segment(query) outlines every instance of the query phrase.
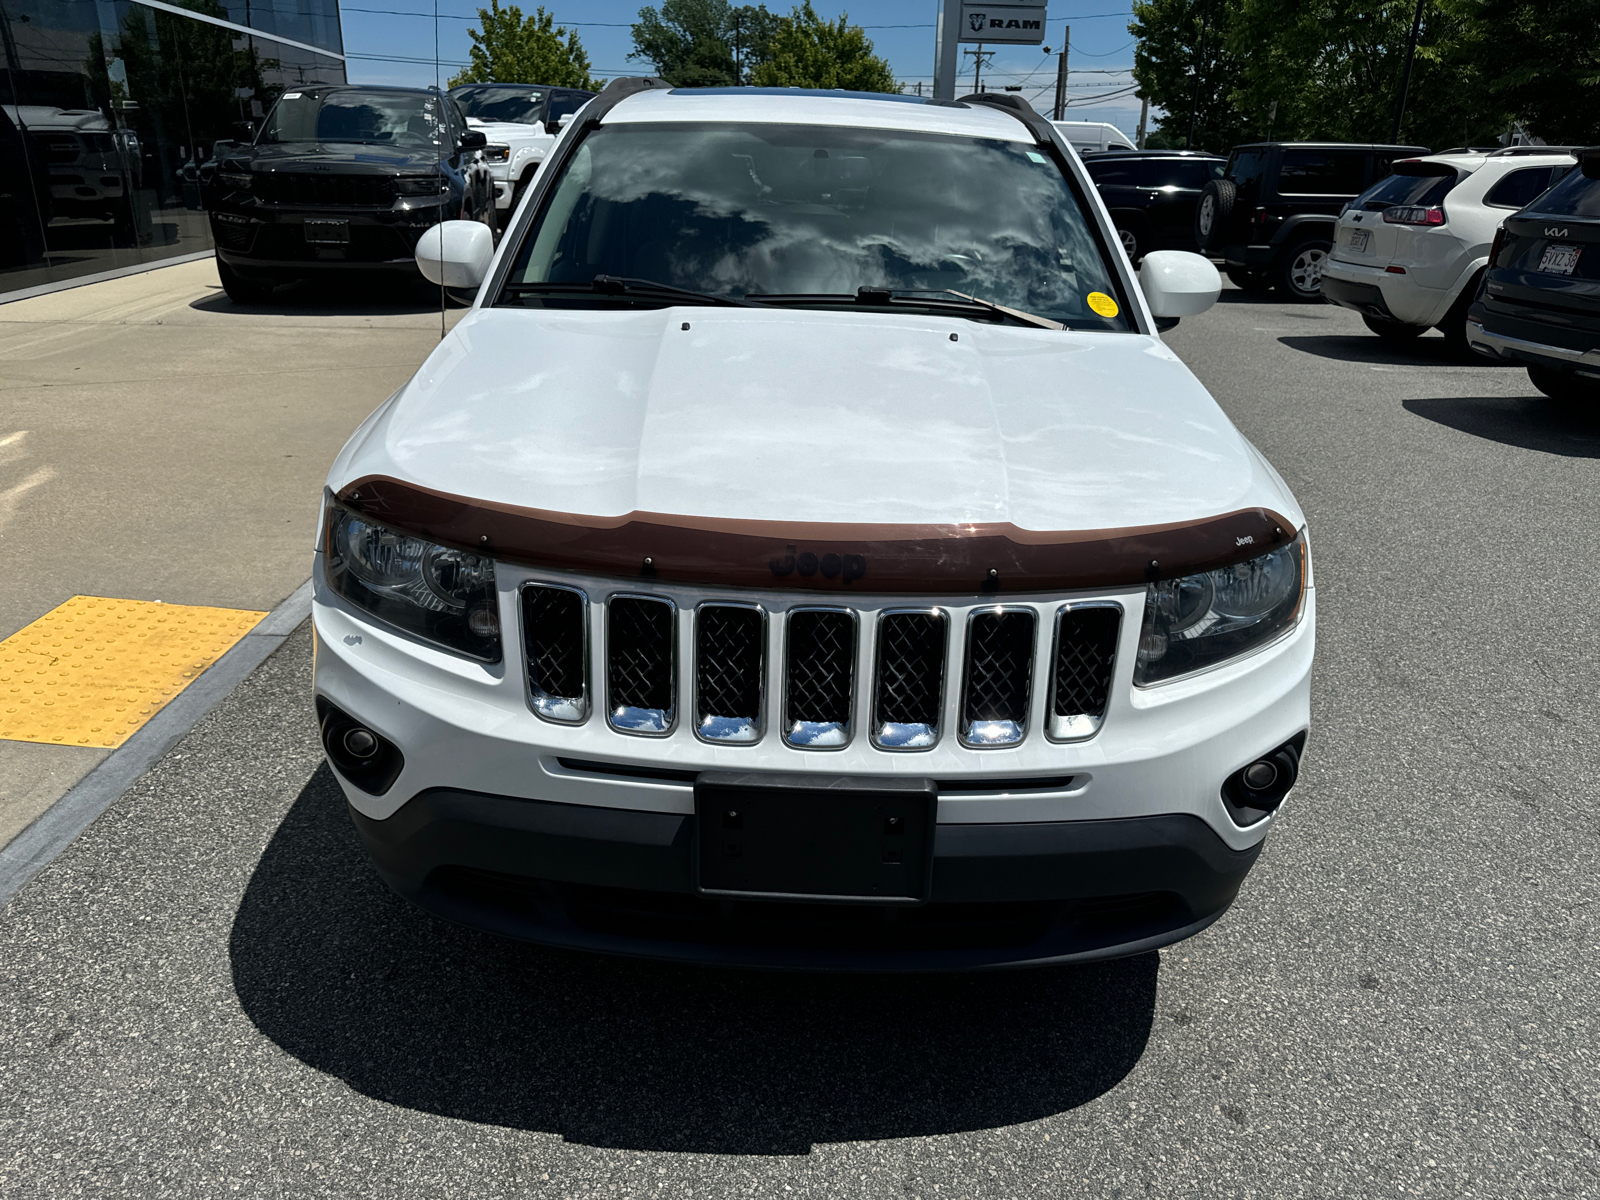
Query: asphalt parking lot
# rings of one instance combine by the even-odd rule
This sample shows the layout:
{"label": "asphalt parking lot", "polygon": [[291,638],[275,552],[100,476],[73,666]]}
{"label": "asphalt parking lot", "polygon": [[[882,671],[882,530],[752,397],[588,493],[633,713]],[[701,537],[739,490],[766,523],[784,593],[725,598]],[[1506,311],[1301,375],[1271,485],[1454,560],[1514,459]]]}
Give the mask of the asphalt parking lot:
{"label": "asphalt parking lot", "polygon": [[1309,515],[1320,616],[1313,727],[1305,774],[1236,906],[1216,927],[1167,951],[1090,967],[924,978],[816,977],[692,970],[551,952],[440,924],[387,893],[366,863],[319,750],[309,700],[310,648],[303,628],[0,913],[0,1192],[8,1196],[678,1196],[1535,1197],[1600,1195],[1600,824],[1595,766],[1600,630],[1591,581],[1600,514],[1600,420],[1564,413],[1537,396],[1520,370],[1452,363],[1436,334],[1396,350],[1335,307],[1280,305],[1233,291],[1168,339],[1290,483]]}

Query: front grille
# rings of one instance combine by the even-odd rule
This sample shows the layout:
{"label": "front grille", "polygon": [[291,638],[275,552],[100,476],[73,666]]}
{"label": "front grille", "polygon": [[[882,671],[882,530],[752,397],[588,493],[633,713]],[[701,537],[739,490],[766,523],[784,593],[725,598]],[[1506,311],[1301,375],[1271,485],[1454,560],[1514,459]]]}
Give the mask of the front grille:
{"label": "front grille", "polygon": [[675,606],[669,601],[655,597],[615,596],[609,601],[608,628],[608,720],[613,727],[628,733],[659,735],[669,731],[675,718],[674,638]]}
{"label": "front grille", "polygon": [[696,733],[712,741],[753,742],[760,738],[762,723],[762,685],[766,635],[764,613],[755,605],[707,604],[698,609],[696,623]]}
{"label": "front grille", "polygon": [[[958,606],[959,622],[944,607],[885,609],[868,624],[871,692],[865,713],[872,747],[882,751],[917,751],[938,745],[949,720],[955,720],[960,744],[972,749],[1017,745],[1028,737],[1041,619],[1053,618],[1048,658],[1040,654],[1044,736],[1055,743],[1082,740],[1098,734],[1110,706],[1123,611],[1114,600],[1087,600],[1046,608],[1033,604]],[[773,658],[774,686],[768,693],[768,620],[762,605],[729,598],[699,602],[684,642],[692,735],[716,744],[751,745],[767,738],[769,693],[781,741],[798,749],[832,750],[849,745],[854,735],[861,614],[848,607],[800,605],[780,617],[782,652]],[[603,603],[603,620],[592,624],[584,591],[572,586],[529,581],[519,591],[529,706],[546,720],[576,724],[589,718],[592,688],[604,685],[606,720],[617,732],[664,737],[675,732],[679,699],[677,607],[668,597],[616,593]],[[1000,780],[1004,790],[1061,790],[1068,776]],[[590,682],[589,629],[606,632],[598,679]],[[946,692],[946,665],[957,652],[964,666],[955,697]]]}
{"label": "front grille", "polygon": [[872,736],[875,744],[885,749],[918,749],[933,746],[939,737],[943,699],[943,678],[947,636],[945,614],[933,611],[889,612],[880,618],[875,686]]}
{"label": "front grille", "polygon": [[963,744],[973,747],[1013,745],[1023,740],[1027,727],[1036,621],[1033,609],[990,609],[973,614],[969,622],[966,667],[960,736]]}
{"label": "front grille", "polygon": [[1092,603],[1084,606],[1067,606],[1058,611],[1053,661],[1052,693],[1047,734],[1053,741],[1078,740],[1095,735],[1106,713],[1121,618],[1121,607],[1112,603]]}
{"label": "front grille", "polygon": [[253,192],[266,203],[320,207],[391,207],[396,194],[394,177],[383,175],[361,175],[288,172],[257,172],[253,180]]}
{"label": "front grille", "polygon": [[524,648],[528,675],[529,701],[535,712],[547,719],[563,723],[579,723],[588,716],[587,659],[587,605],[584,593],[567,587],[530,585],[522,589]]}
{"label": "front grille", "polygon": [[845,746],[850,739],[855,649],[856,618],[852,611],[833,609],[797,609],[789,615],[787,641],[784,739],[792,745],[816,748],[835,748]]}

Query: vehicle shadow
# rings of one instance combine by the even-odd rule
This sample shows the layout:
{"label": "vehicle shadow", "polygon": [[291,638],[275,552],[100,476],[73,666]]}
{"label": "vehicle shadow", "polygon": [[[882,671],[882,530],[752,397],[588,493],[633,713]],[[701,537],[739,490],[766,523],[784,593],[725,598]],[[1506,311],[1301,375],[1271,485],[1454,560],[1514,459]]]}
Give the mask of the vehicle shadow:
{"label": "vehicle shadow", "polygon": [[1600,415],[1578,406],[1564,405],[1541,396],[1410,399],[1401,402],[1407,411],[1433,422],[1484,439],[1539,452],[1578,458],[1600,458]]}
{"label": "vehicle shadow", "polygon": [[1480,366],[1490,370],[1502,364],[1484,357],[1464,358],[1456,356],[1443,337],[1423,336],[1408,342],[1390,342],[1375,335],[1348,334],[1344,335],[1331,334],[1314,336],[1298,335],[1282,336],[1277,340],[1286,347],[1315,356],[1347,362],[1395,366]]}
{"label": "vehicle shadow", "polygon": [[[265,301],[244,305],[236,304],[217,284],[188,306],[197,311],[227,315],[326,316],[382,316],[437,312],[440,306],[440,288],[421,279],[386,280],[358,278],[298,281],[276,288]],[[447,290],[445,294],[446,309],[453,311],[470,306],[471,297]]]}
{"label": "vehicle shadow", "polygon": [[230,943],[233,980],[243,1009],[262,1032],[295,1057],[380,1101],[464,1120],[559,1134],[569,1141],[600,1147],[752,1155],[806,1154],[814,1144],[950,1133],[1010,1125],[1065,1111],[1100,1096],[1129,1073],[1143,1053],[1151,1026],[1159,965],[1156,953],[1090,966],[944,976],[823,975],[698,969],[553,951],[455,927],[427,916],[388,891],[368,864],[325,763],[310,780],[266,848],[239,906]]}

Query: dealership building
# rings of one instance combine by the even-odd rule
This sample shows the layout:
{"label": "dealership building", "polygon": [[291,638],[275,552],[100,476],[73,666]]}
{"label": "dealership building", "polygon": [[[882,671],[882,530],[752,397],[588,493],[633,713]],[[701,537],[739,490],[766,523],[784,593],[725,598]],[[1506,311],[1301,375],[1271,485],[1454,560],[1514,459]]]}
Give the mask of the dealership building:
{"label": "dealership building", "polygon": [[260,118],[283,91],[302,84],[346,82],[338,0],[0,0],[0,295],[209,252],[212,244],[201,202],[199,175],[219,144],[250,136],[245,122]]}

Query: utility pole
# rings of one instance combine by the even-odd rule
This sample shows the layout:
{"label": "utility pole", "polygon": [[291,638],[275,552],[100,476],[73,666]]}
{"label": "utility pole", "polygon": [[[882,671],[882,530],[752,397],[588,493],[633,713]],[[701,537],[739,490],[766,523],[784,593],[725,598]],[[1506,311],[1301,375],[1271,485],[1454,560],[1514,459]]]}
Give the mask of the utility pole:
{"label": "utility pole", "polygon": [[1196,82],[1189,129],[1185,144],[1185,149],[1192,149],[1195,134],[1201,95],[1201,80],[1204,64],[1205,41],[1209,18],[1209,3],[1202,12],[1202,22],[1196,55],[1195,72]]}
{"label": "utility pole", "polygon": [[1391,135],[1391,144],[1398,144],[1403,115],[1406,104],[1409,81],[1413,68],[1414,56],[1426,0],[1417,0],[1413,24],[1408,42],[1404,68],[1397,101]]}
{"label": "utility pole", "polygon": [[1053,111],[1053,120],[1063,120],[1067,97],[1068,64],[1070,47],[1070,25],[1065,28],[1063,46],[1058,59],[1058,70]]}
{"label": "utility pole", "polygon": [[976,94],[982,91],[981,82],[981,70],[987,58],[993,57],[996,52],[983,50],[981,42],[976,49],[962,51],[974,57],[974,66],[975,72],[973,90]]}
{"label": "utility pole", "polygon": [[1147,135],[1148,113],[1149,106],[1148,99],[1141,94],[1141,113],[1136,140],[1136,147],[1141,150],[1145,149]]}

